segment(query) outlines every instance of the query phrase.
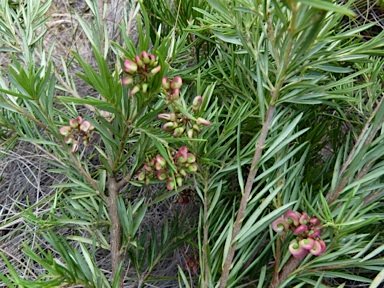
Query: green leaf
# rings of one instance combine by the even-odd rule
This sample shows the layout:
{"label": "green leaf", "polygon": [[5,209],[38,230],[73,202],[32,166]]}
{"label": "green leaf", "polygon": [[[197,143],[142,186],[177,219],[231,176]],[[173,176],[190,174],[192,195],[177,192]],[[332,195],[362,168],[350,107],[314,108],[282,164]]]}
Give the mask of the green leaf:
{"label": "green leaf", "polygon": [[331,2],[320,0],[299,0],[299,2],[303,3],[303,4],[317,8],[322,10],[334,12],[353,17],[357,16],[356,15],[353,11],[345,7],[330,3]]}

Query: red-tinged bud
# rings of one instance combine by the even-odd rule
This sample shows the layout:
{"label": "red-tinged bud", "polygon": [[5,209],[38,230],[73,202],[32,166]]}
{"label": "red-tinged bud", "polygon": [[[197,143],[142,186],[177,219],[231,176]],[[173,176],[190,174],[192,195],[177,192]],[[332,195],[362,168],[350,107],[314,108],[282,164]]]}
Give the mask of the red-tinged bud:
{"label": "red-tinged bud", "polygon": [[75,119],[71,119],[69,122],[70,126],[73,128],[77,128],[82,122],[82,117],[80,116],[76,117]]}
{"label": "red-tinged bud", "polygon": [[320,220],[316,217],[312,217],[309,222],[314,226],[318,226],[320,224]]}
{"label": "red-tinged bud", "polygon": [[294,226],[298,226],[299,224],[299,217],[296,212],[292,210],[289,210],[285,212],[284,217],[287,221],[289,224],[293,224]]}
{"label": "red-tinged bud", "polygon": [[295,229],[293,233],[295,234],[293,235],[298,235],[303,233],[307,231],[308,229],[307,225],[302,225],[304,224],[300,225]]}
{"label": "red-tinged bud", "polygon": [[303,212],[300,218],[299,217],[299,222],[300,224],[304,224],[304,225],[308,224],[309,220],[310,220],[308,214],[304,212]]}
{"label": "red-tinged bud", "polygon": [[146,171],[151,172],[153,170],[151,166],[152,165],[146,164],[143,165],[143,166]]}
{"label": "red-tinged bud", "polygon": [[170,85],[171,88],[174,89],[180,89],[182,85],[182,78],[180,76],[176,76],[172,81]]}
{"label": "red-tinged bud", "polygon": [[64,136],[69,135],[72,131],[72,127],[70,126],[65,126],[61,127],[59,131],[60,131],[60,134]]}
{"label": "red-tinged bud", "polygon": [[124,59],[124,72],[131,74],[133,74],[137,71],[138,67],[136,63],[132,61],[126,59],[125,61]]}
{"label": "red-tinged bud", "polygon": [[170,83],[168,79],[169,78],[164,77],[163,79],[162,77],[162,86],[165,90],[169,90],[170,88]]}
{"label": "red-tinged bud", "polygon": [[171,191],[174,190],[175,186],[175,184],[172,178],[173,177],[169,177],[167,180],[166,184],[167,190]]}
{"label": "red-tinged bud", "polygon": [[306,238],[308,239],[303,239],[299,241],[300,246],[303,248],[307,250],[311,250],[314,246],[315,244],[315,240],[311,238]]}
{"label": "red-tinged bud", "polygon": [[137,175],[139,181],[143,181],[145,178],[146,177],[145,172],[142,171],[138,173],[138,177]]}
{"label": "red-tinged bud", "polygon": [[85,121],[80,125],[79,129],[84,132],[89,132],[87,131],[94,130],[90,128],[93,127],[90,123],[91,122]]}
{"label": "red-tinged bud", "polygon": [[156,161],[155,159],[156,163],[157,163],[162,166],[165,166],[166,164],[166,162],[165,157],[164,159],[161,155],[157,155],[156,157]]}
{"label": "red-tinged bud", "polygon": [[185,169],[182,168],[178,170],[178,173],[183,176],[185,176],[183,177],[187,176],[187,171],[186,173]]}
{"label": "red-tinged bud", "polygon": [[194,130],[193,129],[189,129],[187,132],[187,137],[191,139],[194,138]]}
{"label": "red-tinged bud", "polygon": [[197,164],[195,163],[190,164],[187,168],[188,172],[192,174],[196,172],[197,172],[198,168]]}
{"label": "red-tinged bud", "polygon": [[155,75],[160,72],[161,68],[161,66],[159,65],[157,66],[150,71],[152,75]]}
{"label": "red-tinged bud", "polygon": [[143,93],[147,93],[148,89],[148,87],[149,87],[147,83],[143,83],[141,86],[142,90]]}
{"label": "red-tinged bud", "polygon": [[122,84],[125,85],[129,85],[133,83],[134,82],[134,78],[130,75],[127,76],[122,79]]}
{"label": "red-tinged bud", "polygon": [[207,120],[200,117],[199,116],[196,120],[196,124],[198,125],[209,126],[211,125],[211,122]]}
{"label": "red-tinged bud", "polygon": [[178,88],[176,88],[172,90],[171,93],[171,99],[173,100],[177,100],[179,99],[180,89]]}
{"label": "red-tinged bud", "polygon": [[198,133],[202,132],[201,131],[200,125],[199,127],[197,124],[193,124],[193,129]]}
{"label": "red-tinged bud", "polygon": [[173,137],[180,137],[184,132],[185,128],[183,127],[179,127],[174,130]]}
{"label": "red-tinged bud", "polygon": [[142,51],[141,55],[142,57],[143,62],[146,64],[147,64],[151,61],[150,60],[148,53],[146,51]]}
{"label": "red-tinged bud", "polygon": [[321,232],[320,234],[320,229],[316,228],[312,230],[311,229],[308,233],[308,236],[312,238],[316,238],[320,236]]}
{"label": "red-tinged bud", "polygon": [[157,177],[160,181],[164,181],[163,180],[167,179],[167,175],[165,171],[164,170],[161,170],[157,171]]}
{"label": "red-tinged bud", "polygon": [[154,167],[155,163],[156,163],[156,159],[154,158],[153,158],[149,161],[149,165],[152,167]]}
{"label": "red-tinged bud", "polygon": [[272,228],[276,233],[281,234],[284,232],[288,231],[289,227],[289,225],[285,218],[284,217],[280,217],[273,221],[272,224]]}
{"label": "red-tinged bud", "polygon": [[151,54],[149,55],[150,61],[150,65],[152,65],[153,67],[154,63],[155,65],[156,59],[155,55]]}
{"label": "red-tinged bud", "polygon": [[159,114],[158,117],[159,119],[163,119],[168,121],[172,121],[170,115],[171,114],[165,113],[161,113],[163,114]]}
{"label": "red-tinged bud", "polygon": [[129,94],[132,96],[136,94],[136,93],[140,91],[140,86],[141,85],[137,84],[131,88]]}
{"label": "red-tinged bud", "polygon": [[293,257],[301,259],[308,255],[309,251],[300,246],[297,240],[292,240],[294,241],[291,241],[289,246],[289,250]]}
{"label": "red-tinged bud", "polygon": [[73,144],[72,149],[72,153],[78,152],[77,151],[79,147],[79,145],[78,141],[75,141]]}
{"label": "red-tinged bud", "polygon": [[[325,250],[325,243],[321,244],[320,241],[321,240],[314,240],[315,243],[313,248],[311,250],[310,248],[310,253],[315,256],[317,256],[323,253]],[[323,244],[324,246],[322,246]]]}
{"label": "red-tinged bud", "polygon": [[183,181],[182,177],[178,176],[180,177],[176,177],[176,182],[178,187],[181,187],[183,185]]}
{"label": "red-tinged bud", "polygon": [[321,253],[324,253],[326,250],[326,246],[325,242],[321,239],[318,239],[320,240],[316,240],[320,243],[321,249]]}
{"label": "red-tinged bud", "polygon": [[187,163],[194,163],[196,160],[196,156],[194,154],[190,153],[188,153],[187,156]]}
{"label": "red-tinged bud", "polygon": [[192,104],[192,108],[194,111],[198,111],[202,103],[202,96],[196,96],[193,101]]}
{"label": "red-tinged bud", "polygon": [[135,57],[135,61],[138,67],[143,67],[144,65],[144,64],[141,59],[139,55],[136,55]]}

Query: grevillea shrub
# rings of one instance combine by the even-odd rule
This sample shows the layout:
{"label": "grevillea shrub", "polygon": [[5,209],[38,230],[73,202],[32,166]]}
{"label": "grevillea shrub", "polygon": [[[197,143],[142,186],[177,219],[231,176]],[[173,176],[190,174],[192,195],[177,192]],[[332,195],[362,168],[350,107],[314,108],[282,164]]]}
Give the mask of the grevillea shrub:
{"label": "grevillea shrub", "polygon": [[[127,9],[117,39],[109,39],[107,23],[112,20],[104,15],[99,1],[85,1],[94,17],[76,18],[92,49],[94,63],[85,60],[77,50],[59,63],[45,46],[46,16],[51,1],[27,1],[14,6],[7,1],[0,2],[2,51],[9,54],[10,64],[4,67],[0,80],[0,124],[5,132],[1,160],[9,161],[12,149],[24,141],[38,150],[47,168],[45,173],[56,176],[48,197],[32,205],[27,201],[18,206],[18,215],[4,219],[1,229],[19,226],[1,237],[0,243],[7,243],[17,235],[25,237],[19,262],[1,247],[3,268],[0,277],[7,287],[59,287],[64,286],[99,287],[328,287],[362,285],[378,288],[383,278],[383,200],[384,146],[383,63],[384,32],[377,32],[375,25],[382,25],[379,19],[361,23],[361,1],[354,0],[335,3],[323,0],[251,1],[247,0],[167,1],[163,0],[123,2]],[[132,41],[132,24],[137,22],[138,40]],[[157,205],[162,205],[162,213],[153,218]]]}

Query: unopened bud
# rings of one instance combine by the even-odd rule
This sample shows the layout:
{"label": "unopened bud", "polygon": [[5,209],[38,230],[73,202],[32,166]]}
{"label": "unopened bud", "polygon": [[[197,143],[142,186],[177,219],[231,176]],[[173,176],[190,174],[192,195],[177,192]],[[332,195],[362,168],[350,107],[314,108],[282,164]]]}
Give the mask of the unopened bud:
{"label": "unopened bud", "polygon": [[138,67],[136,63],[132,61],[126,59],[125,61],[124,59],[124,72],[131,74],[133,74],[137,71]]}
{"label": "unopened bud", "polygon": [[201,131],[200,126],[199,126],[196,124],[193,125],[193,130],[194,130],[198,133],[202,132]]}
{"label": "unopened bud", "polygon": [[141,59],[139,55],[136,55],[135,57],[135,61],[138,67],[143,67],[144,65],[144,64]]}
{"label": "unopened bud", "polygon": [[151,54],[149,55],[150,61],[150,63],[149,64],[153,66],[155,64],[156,60],[156,59],[155,55]]}
{"label": "unopened bud", "polygon": [[130,93],[131,96],[135,95],[136,93],[140,91],[140,86],[141,85],[137,84],[131,88],[129,93]]}
{"label": "unopened bud", "polygon": [[168,122],[164,124],[162,128],[165,131],[170,131],[177,127],[177,126],[174,125],[178,123],[174,122]]}
{"label": "unopened bud", "polygon": [[193,101],[192,104],[192,109],[195,111],[199,110],[200,107],[202,103],[202,96],[196,96]]}
{"label": "unopened bud", "polygon": [[159,170],[157,173],[157,178],[161,181],[165,180],[167,177],[167,175],[165,171],[163,170]]}
{"label": "unopened bud", "polygon": [[199,116],[196,120],[196,124],[198,125],[209,126],[211,125],[211,122],[207,120],[200,117]]}
{"label": "unopened bud", "polygon": [[72,153],[78,152],[77,151],[79,147],[79,144],[76,140],[73,144],[72,148],[71,152],[72,150]]}
{"label": "unopened bud", "polygon": [[174,137],[178,137],[182,135],[185,129],[184,127],[179,127],[175,129],[173,135]]}
{"label": "unopened bud", "polygon": [[176,177],[176,182],[179,188],[180,187],[183,185],[183,181],[182,177]]}
{"label": "unopened bud", "polygon": [[187,163],[194,163],[196,160],[196,156],[194,154],[190,153],[188,153],[187,156]]}
{"label": "unopened bud", "polygon": [[144,63],[147,64],[150,62],[150,59],[146,51],[142,51],[141,55]]}
{"label": "unopened bud", "polygon": [[170,83],[168,79],[169,78],[164,77],[163,79],[162,77],[162,87],[166,90],[170,89]]}
{"label": "unopened bud", "polygon": [[175,188],[175,184],[172,178],[173,177],[169,177],[166,183],[166,186],[169,191],[171,191]]}
{"label": "unopened bud", "polygon": [[186,173],[185,169],[182,168],[178,170],[178,173],[183,176],[185,176],[183,177],[187,176],[187,171]]}
{"label": "unopened bud", "polygon": [[125,85],[129,85],[133,83],[134,82],[134,78],[130,75],[127,76],[122,79],[122,84]]}
{"label": "unopened bud", "polygon": [[88,132],[90,130],[94,130],[90,128],[93,126],[89,123],[91,122],[85,121],[80,125],[79,129],[84,132]]}
{"label": "unopened bud", "polygon": [[168,121],[172,121],[171,120],[170,114],[166,113],[161,113],[163,114],[159,114],[158,117],[159,119],[163,119]]}
{"label": "unopened bud", "polygon": [[194,135],[194,130],[193,129],[189,129],[187,132],[187,137],[192,139]]}
{"label": "unopened bud", "polygon": [[180,76],[176,76],[172,81],[170,86],[172,89],[176,89],[176,88],[180,89],[182,85],[182,78]]}
{"label": "unopened bud", "polygon": [[72,130],[72,127],[70,126],[65,126],[61,127],[59,131],[60,131],[60,134],[65,136],[70,134]]}
{"label": "unopened bud", "polygon": [[159,65],[157,66],[151,70],[151,74],[154,75],[156,75],[159,71],[160,73],[161,67],[160,65]]}
{"label": "unopened bud", "polygon": [[171,99],[173,100],[177,100],[179,99],[180,89],[178,88],[174,88],[176,89],[172,89],[171,94]]}
{"label": "unopened bud", "polygon": [[143,181],[144,180],[146,175],[145,176],[145,172],[142,171],[138,173],[138,179],[139,181]]}
{"label": "unopened bud", "polygon": [[195,163],[190,164],[187,168],[189,173],[193,173],[197,172],[198,168],[197,164]]}
{"label": "unopened bud", "polygon": [[141,86],[142,90],[143,93],[147,93],[148,88],[148,84],[147,83],[143,83]]}

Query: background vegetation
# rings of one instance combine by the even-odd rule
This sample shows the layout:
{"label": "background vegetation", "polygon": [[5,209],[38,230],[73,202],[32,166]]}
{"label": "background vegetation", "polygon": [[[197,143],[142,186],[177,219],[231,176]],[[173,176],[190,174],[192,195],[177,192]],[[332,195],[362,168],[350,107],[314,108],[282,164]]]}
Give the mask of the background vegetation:
{"label": "background vegetation", "polygon": [[[270,0],[144,1],[105,1],[88,0],[76,3],[33,0],[17,1],[0,0],[1,69],[0,80],[1,171],[0,278],[4,287],[380,287],[383,280],[384,160],[383,49],[384,41],[381,1]],[[270,224],[288,210],[305,212],[321,221],[321,236],[327,247],[324,253],[299,259],[290,255],[289,246],[294,234],[276,235]],[[88,124],[79,130],[78,146],[72,146],[63,130],[79,116]],[[186,147],[198,170],[184,175],[181,166],[187,169],[179,158]],[[180,130],[164,129],[164,114],[177,114]],[[151,68],[162,67],[157,71],[145,69],[143,51],[156,56]],[[162,77],[182,80],[182,87],[167,87]],[[168,177],[150,176],[156,162]],[[122,86],[123,77],[135,74],[133,82]],[[193,129],[194,138],[187,137],[187,129]],[[135,62],[139,67],[128,66],[125,60]]]}

